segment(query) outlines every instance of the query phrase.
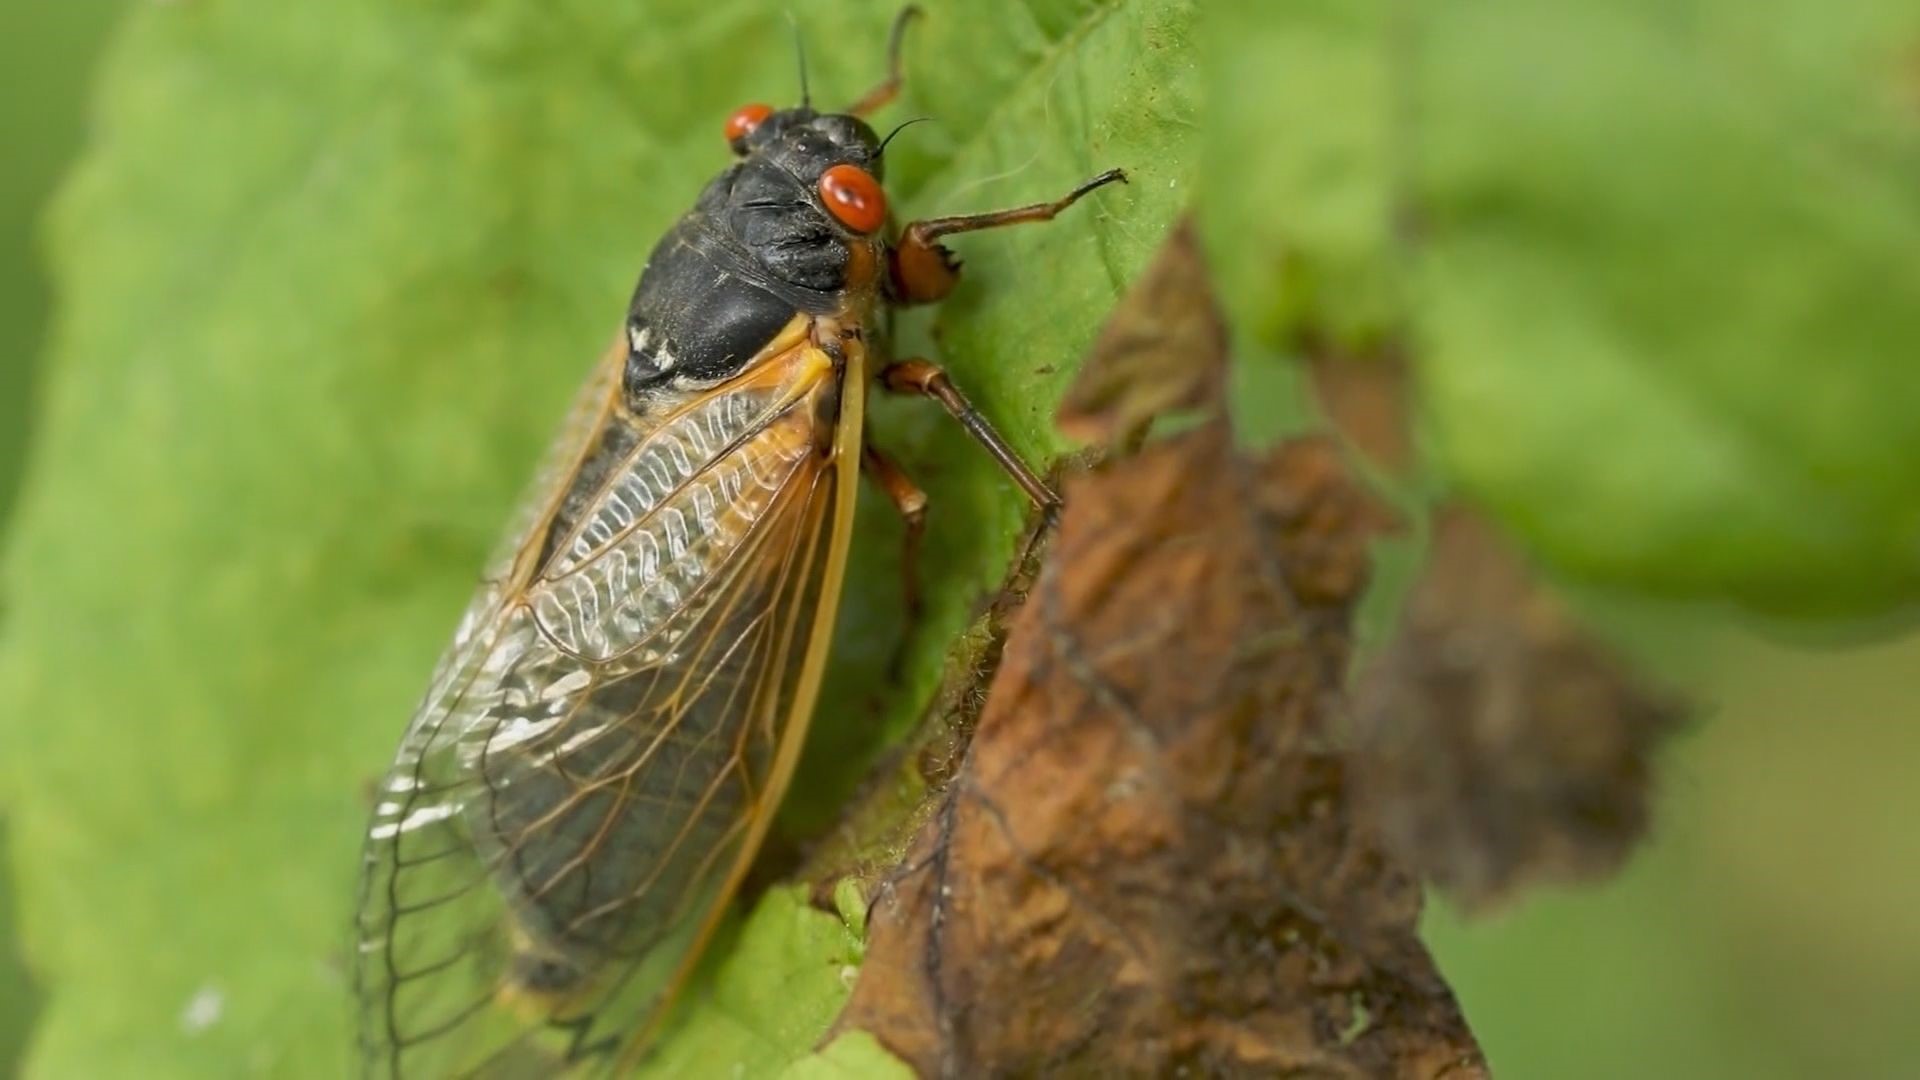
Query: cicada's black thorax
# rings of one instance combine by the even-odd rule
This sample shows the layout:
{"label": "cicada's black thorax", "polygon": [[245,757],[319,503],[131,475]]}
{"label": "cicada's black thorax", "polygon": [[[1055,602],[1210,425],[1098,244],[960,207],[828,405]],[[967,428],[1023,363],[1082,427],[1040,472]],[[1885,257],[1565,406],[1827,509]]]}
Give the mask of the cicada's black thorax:
{"label": "cicada's black thorax", "polygon": [[673,379],[696,385],[732,376],[799,313],[833,314],[846,307],[851,245],[861,242],[825,212],[817,190],[821,174],[836,164],[851,163],[880,176],[879,139],[862,119],[799,108],[773,114],[734,145],[743,158],[707,185],[694,208],[681,218],[653,250],[631,300],[627,321],[628,353],[624,384],[630,401],[639,402],[649,389]]}

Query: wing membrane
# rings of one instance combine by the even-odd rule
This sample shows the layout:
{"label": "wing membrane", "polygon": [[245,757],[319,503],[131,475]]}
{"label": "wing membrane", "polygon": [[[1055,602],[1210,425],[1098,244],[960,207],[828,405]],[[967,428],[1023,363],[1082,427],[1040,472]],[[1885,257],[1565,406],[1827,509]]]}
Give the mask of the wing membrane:
{"label": "wing membrane", "polygon": [[570,454],[575,481],[546,496],[502,577],[483,586],[384,780],[366,846],[356,965],[363,1064],[374,1075],[547,1075],[616,1048],[650,1026],[745,869],[785,783],[814,694],[845,548],[855,455],[838,450],[859,425],[857,357],[844,372],[804,342],[762,359],[730,385],[662,404],[642,419],[603,409],[592,446]]}

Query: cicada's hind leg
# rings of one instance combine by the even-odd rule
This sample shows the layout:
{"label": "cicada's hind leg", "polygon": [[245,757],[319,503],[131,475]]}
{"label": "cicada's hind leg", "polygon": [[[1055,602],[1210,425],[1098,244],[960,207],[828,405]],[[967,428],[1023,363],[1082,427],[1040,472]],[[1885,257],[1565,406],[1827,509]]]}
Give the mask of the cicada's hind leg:
{"label": "cicada's hind leg", "polygon": [[868,442],[863,446],[862,465],[864,472],[882,491],[901,516],[905,528],[901,556],[902,592],[907,632],[900,635],[889,664],[889,673],[896,678],[902,673],[909,636],[920,620],[924,602],[919,569],[928,502],[928,496],[894,460]]}

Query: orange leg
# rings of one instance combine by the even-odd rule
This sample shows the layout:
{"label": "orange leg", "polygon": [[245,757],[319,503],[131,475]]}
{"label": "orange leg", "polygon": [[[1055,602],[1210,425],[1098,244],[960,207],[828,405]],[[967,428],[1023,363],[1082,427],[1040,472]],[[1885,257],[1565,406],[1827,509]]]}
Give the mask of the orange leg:
{"label": "orange leg", "polygon": [[883,386],[893,392],[929,397],[940,403],[987,451],[1042,511],[1050,514],[1059,507],[1059,498],[1047,485],[1017,454],[977,408],[965,398],[942,368],[922,358],[911,358],[889,364],[880,370],[879,377]]}
{"label": "orange leg", "polygon": [[895,100],[902,84],[901,54],[905,31],[909,23],[922,13],[916,5],[909,4],[896,15],[889,37],[888,56],[888,75],[844,111],[851,115],[864,117]]}
{"label": "orange leg", "polygon": [[902,556],[903,594],[909,625],[917,624],[923,605],[919,574],[919,566],[928,502],[926,494],[897,464],[869,442],[863,446],[862,465],[866,475],[876,483],[899,513],[905,525],[905,532]]}

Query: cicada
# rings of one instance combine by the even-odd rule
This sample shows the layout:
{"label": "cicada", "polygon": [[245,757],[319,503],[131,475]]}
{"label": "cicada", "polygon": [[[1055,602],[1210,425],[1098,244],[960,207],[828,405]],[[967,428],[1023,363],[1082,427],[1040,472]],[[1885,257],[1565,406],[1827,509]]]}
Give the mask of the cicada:
{"label": "cicada", "polygon": [[920,358],[880,362],[886,307],[939,300],[955,286],[959,265],[940,239],[957,233],[1049,218],[1121,173],[1103,173],[1056,201],[985,214],[926,219],[892,230],[882,181],[885,143],[864,118],[897,96],[900,43],[911,8],[894,24],[886,79],[843,112],[817,112],[807,101],[786,110],[750,104],[727,118],[724,134],[735,158],[651,251],[615,344],[591,376],[522,513],[464,616],[380,786],[365,845],[355,962],[361,1065],[373,1075],[546,1075],[575,1066],[617,1067],[637,1060],[744,877],[792,774],[819,688],[847,561],[850,526],[862,463],[916,526],[926,500],[886,457],[863,441],[867,382],[933,397],[964,424],[1043,507],[1054,498],[936,366]]}

